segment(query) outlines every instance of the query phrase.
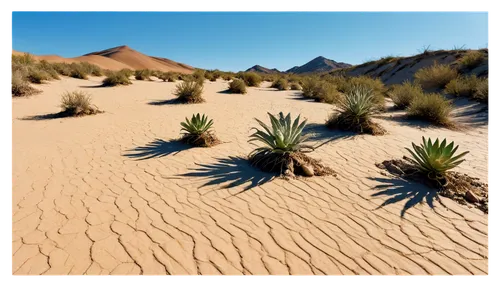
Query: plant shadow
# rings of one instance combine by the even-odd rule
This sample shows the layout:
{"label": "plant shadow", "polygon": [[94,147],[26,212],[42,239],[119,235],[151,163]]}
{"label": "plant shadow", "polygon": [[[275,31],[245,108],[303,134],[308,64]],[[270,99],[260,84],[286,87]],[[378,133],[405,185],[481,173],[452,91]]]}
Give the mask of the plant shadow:
{"label": "plant shadow", "polygon": [[354,139],[354,137],[357,133],[349,131],[334,130],[330,129],[324,124],[314,123],[309,123],[304,128],[304,133],[311,135],[310,140],[318,140],[316,141],[326,140],[322,145],[332,141],[340,140],[345,139]]}
{"label": "plant shadow", "polygon": [[162,100],[157,100],[149,102],[148,103],[149,105],[160,106],[165,105],[180,104],[184,104],[177,99],[178,98],[172,98],[174,99]]}
{"label": "plant shadow", "polygon": [[201,187],[223,184],[220,189],[228,189],[241,186],[247,183],[247,185],[243,187],[243,190],[233,195],[236,195],[268,182],[275,178],[278,174],[263,172],[257,169],[250,164],[246,158],[230,156],[227,158],[216,158],[217,162],[212,164],[196,164],[199,168],[189,169],[190,172],[182,174],[179,176],[190,177],[209,178],[208,182],[204,183]]}
{"label": "plant shadow", "polygon": [[371,195],[373,197],[388,197],[377,209],[381,208],[385,206],[403,201],[407,201],[406,202],[401,211],[400,216],[403,218],[407,210],[419,204],[426,203],[432,210],[434,207],[434,200],[439,201],[438,192],[422,184],[404,180],[400,178],[381,178],[369,177],[368,179],[378,182],[379,185],[375,186],[375,189],[380,191]]}
{"label": "plant shadow", "polygon": [[153,158],[162,157],[172,154],[175,155],[180,152],[191,148],[191,146],[175,140],[167,141],[158,138],[153,141],[143,146],[136,147],[126,151],[129,152],[123,155],[123,156],[137,160],[144,160]]}

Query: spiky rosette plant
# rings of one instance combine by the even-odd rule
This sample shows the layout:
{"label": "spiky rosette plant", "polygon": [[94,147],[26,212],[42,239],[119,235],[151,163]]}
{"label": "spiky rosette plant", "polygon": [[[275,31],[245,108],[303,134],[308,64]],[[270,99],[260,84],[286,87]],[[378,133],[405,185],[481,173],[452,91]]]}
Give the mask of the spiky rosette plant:
{"label": "spiky rosette plant", "polygon": [[201,117],[199,113],[194,115],[192,115],[191,119],[186,118],[185,122],[181,122],[180,125],[182,126],[181,131],[183,134],[182,141],[191,145],[199,147],[210,147],[220,142],[211,131],[213,125],[213,121],[211,118],[210,121],[204,113]]}
{"label": "spiky rosette plant", "polygon": [[438,138],[432,144],[431,138],[426,140],[423,136],[422,139],[423,143],[418,146],[414,143],[412,143],[413,150],[406,148],[414,158],[410,160],[419,170],[427,175],[429,179],[443,179],[446,172],[454,168],[465,161],[463,158],[469,151],[464,152],[454,157],[459,145],[455,146],[453,140],[448,146],[445,138],[441,143]]}
{"label": "spiky rosette plant", "polygon": [[333,174],[333,170],[322,166],[317,160],[308,157],[303,153],[313,151],[314,147],[305,143],[310,138],[310,134],[304,134],[304,130],[307,120],[300,121],[300,115],[292,122],[290,113],[285,116],[281,111],[278,117],[268,113],[271,122],[271,126],[266,125],[265,123],[256,118],[255,119],[263,129],[253,128],[255,131],[250,137],[249,142],[259,141],[265,145],[257,148],[249,154],[250,162],[264,171],[273,172],[278,172],[284,175],[290,176],[299,175],[308,175],[306,176]]}

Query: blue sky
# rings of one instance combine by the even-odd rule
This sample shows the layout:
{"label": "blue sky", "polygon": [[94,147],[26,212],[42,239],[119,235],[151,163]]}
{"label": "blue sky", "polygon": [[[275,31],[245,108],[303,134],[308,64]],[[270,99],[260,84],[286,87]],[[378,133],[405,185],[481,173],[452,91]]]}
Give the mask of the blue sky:
{"label": "blue sky", "polygon": [[55,54],[65,57],[72,57],[121,45],[126,45],[148,55],[164,57],[200,68],[236,71],[243,70],[257,64],[270,68],[285,70],[297,65],[301,65],[318,56],[352,64],[357,64],[389,55],[404,56],[415,54],[423,46],[429,45],[434,49],[447,49],[464,45],[468,48],[485,48],[488,43],[488,13],[350,13],[346,12],[328,13],[213,13],[193,12],[189,13],[127,12],[13,12],[13,49],[38,55]]}

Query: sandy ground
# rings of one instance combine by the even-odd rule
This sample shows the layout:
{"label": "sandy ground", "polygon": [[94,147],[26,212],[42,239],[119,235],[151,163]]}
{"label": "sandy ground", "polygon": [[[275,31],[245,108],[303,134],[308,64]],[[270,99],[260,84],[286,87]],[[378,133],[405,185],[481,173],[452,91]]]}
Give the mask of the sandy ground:
{"label": "sandy ground", "polygon": [[[206,83],[204,95],[207,103],[194,105],[172,105],[159,102],[171,98],[175,83],[134,81],[129,87],[90,88],[99,84],[99,79],[81,80],[67,78],[41,86],[43,93],[30,98],[13,98],[13,274],[442,274],[488,274],[488,216],[475,209],[469,209],[445,198],[438,201],[421,185],[382,175],[374,163],[405,155],[405,148],[420,140],[422,135],[453,140],[470,153],[458,170],[487,181],[487,123],[473,115],[464,116],[476,107],[467,103],[460,107],[461,120],[470,126],[462,132],[428,127],[424,124],[405,122],[394,112],[376,119],[391,133],[384,136],[357,135],[327,131],[322,124],[332,109],[330,105],[303,100],[293,91],[277,91],[267,88],[250,88],[246,96],[221,93],[227,86],[226,82]],[[249,166],[245,157],[253,148],[247,141],[256,117],[267,121],[266,111],[300,113],[309,119],[308,130],[315,133],[315,144],[334,139],[311,154],[338,172],[339,176],[287,181],[276,179]],[[214,147],[190,149],[169,140],[179,138],[179,122],[196,112],[202,112],[214,119],[217,136],[226,143]],[[59,99],[62,92],[81,89],[93,94],[94,103],[106,113],[80,118],[23,121],[24,117],[58,112]]]}

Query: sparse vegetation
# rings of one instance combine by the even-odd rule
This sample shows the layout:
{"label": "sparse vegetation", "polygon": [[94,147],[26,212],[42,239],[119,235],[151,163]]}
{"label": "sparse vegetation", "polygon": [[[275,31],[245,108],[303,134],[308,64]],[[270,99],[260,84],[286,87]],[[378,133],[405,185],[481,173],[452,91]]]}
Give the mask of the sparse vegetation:
{"label": "sparse vegetation", "polygon": [[291,177],[295,177],[295,175],[302,175],[309,176],[334,174],[333,170],[327,167],[322,166],[317,160],[310,158],[303,153],[306,151],[313,151],[315,148],[305,143],[311,136],[303,133],[307,120],[300,121],[300,115],[292,122],[290,113],[285,116],[281,111],[278,117],[268,113],[271,123],[271,128],[257,118],[256,120],[263,129],[254,128],[255,132],[250,137],[249,142],[258,141],[265,144],[263,147],[258,147],[250,153],[249,158],[251,164],[266,172],[277,172],[283,175]]}
{"label": "sparse vegetation", "polygon": [[175,82],[178,77],[176,73],[172,72],[164,72],[158,75],[159,80],[160,79],[164,81],[164,82],[166,81],[171,82]]}
{"label": "sparse vegetation", "polygon": [[417,83],[421,85],[424,89],[443,88],[452,80],[458,77],[458,72],[454,69],[447,65],[439,64],[435,62],[432,66],[426,67],[421,69],[416,72],[414,76]]}
{"label": "sparse vegetation", "polygon": [[12,75],[12,96],[16,97],[33,95],[34,94],[42,92],[32,87],[31,87],[28,81],[26,81],[22,74],[18,71],[14,71]]}
{"label": "sparse vegetation", "polygon": [[121,69],[119,72],[123,74],[128,78],[133,75],[134,75],[134,71],[130,69],[124,68],[126,69]]}
{"label": "sparse vegetation", "polygon": [[71,71],[69,76],[74,78],[81,79],[88,79],[88,72],[84,67],[77,63],[74,63],[70,64],[70,66]]}
{"label": "sparse vegetation", "polygon": [[488,78],[478,78],[474,75],[469,76],[461,76],[451,81],[447,84],[445,88],[445,92],[449,94],[463,97],[467,97],[478,100],[484,102],[488,101]]}
{"label": "sparse vegetation", "polygon": [[452,109],[451,102],[447,100],[441,95],[437,93],[432,93],[430,94],[424,94],[413,99],[413,100],[408,107],[407,111],[407,115],[410,117],[424,120],[439,126],[445,126],[449,127],[453,126],[453,125],[450,119],[450,114]]}
{"label": "sparse vegetation", "polygon": [[484,54],[480,51],[469,51],[461,58],[460,62],[463,66],[469,69],[472,69],[478,66],[483,62],[485,58]]}
{"label": "sparse vegetation", "polygon": [[178,101],[182,103],[200,103],[205,101],[202,96],[203,90],[203,85],[196,81],[192,80],[187,80],[189,81],[184,81],[180,83],[176,86],[176,90],[174,91],[174,95],[178,97]]}
{"label": "sparse vegetation", "polygon": [[191,119],[186,118],[185,122],[181,122],[182,129],[181,130],[184,134],[181,141],[197,147],[209,147],[221,143],[210,130],[213,125],[213,119],[208,120],[208,118],[204,113],[201,117],[199,113],[195,115],[193,114]]}
{"label": "sparse vegetation", "polygon": [[229,84],[229,92],[233,93],[237,93],[244,94],[247,92],[245,83],[243,80],[239,79],[233,79]]}
{"label": "sparse vegetation", "polygon": [[138,80],[149,80],[150,82],[151,78],[150,77],[152,76],[151,71],[147,69],[143,69],[145,70],[136,70],[135,73],[135,79]]}
{"label": "sparse vegetation", "polygon": [[125,85],[129,85],[133,83],[130,80],[124,72],[119,71],[117,72],[109,72],[107,76],[103,81],[103,86],[110,86]]}
{"label": "sparse vegetation", "polygon": [[275,80],[271,86],[271,88],[277,88],[279,90],[287,90],[289,87],[288,81],[284,78],[280,78],[276,80]]}
{"label": "sparse vegetation", "polygon": [[330,116],[326,123],[327,127],[334,129],[346,130],[361,133],[366,133],[376,135],[381,135],[385,133],[385,130],[379,125],[371,121],[371,117],[376,109],[376,105],[374,101],[374,92],[365,86],[356,86],[349,91],[338,103],[338,110]]}
{"label": "sparse vegetation", "polygon": [[302,89],[300,84],[298,82],[294,82],[290,84],[290,89],[293,90],[300,90]]}
{"label": "sparse vegetation", "polygon": [[63,96],[62,94],[60,108],[61,106],[62,112],[60,112],[66,116],[79,116],[95,114],[100,112],[97,107],[91,103],[91,99],[90,95],[80,91],[76,91],[72,92],[66,92]]}
{"label": "sparse vegetation", "polygon": [[262,81],[262,77],[256,73],[252,72],[245,72],[240,75],[240,78],[244,80],[246,85],[252,87],[258,87]]}
{"label": "sparse vegetation", "polygon": [[412,83],[407,80],[401,84],[392,86],[392,90],[389,92],[389,96],[390,96],[394,103],[395,108],[400,109],[404,109],[408,107],[414,98],[418,97],[423,95],[423,91],[420,85]]}

